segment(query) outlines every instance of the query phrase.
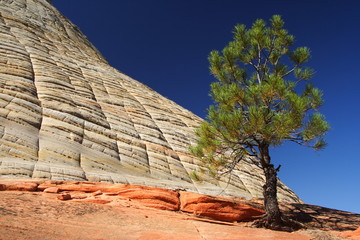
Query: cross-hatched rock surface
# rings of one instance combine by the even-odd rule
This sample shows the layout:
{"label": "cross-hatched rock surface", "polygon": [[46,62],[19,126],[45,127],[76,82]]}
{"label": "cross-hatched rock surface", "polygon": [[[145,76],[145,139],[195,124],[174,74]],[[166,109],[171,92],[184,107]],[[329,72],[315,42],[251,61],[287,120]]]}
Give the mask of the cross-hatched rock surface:
{"label": "cross-hatched rock surface", "polygon": [[[235,172],[230,181],[216,181],[194,182],[190,177],[191,172],[199,168],[199,161],[188,153],[188,146],[195,142],[194,128],[200,123],[202,119],[141,83],[129,77],[110,66],[104,58],[75,25],[63,16],[47,0],[0,0],[0,177],[41,178],[60,180],[91,181],[145,185],[168,188],[177,188],[200,193],[234,195],[249,198],[262,196],[262,188],[264,177],[261,169],[250,161],[240,163],[240,170]],[[279,197],[284,200],[293,201],[301,201],[286,185],[279,183]]]}

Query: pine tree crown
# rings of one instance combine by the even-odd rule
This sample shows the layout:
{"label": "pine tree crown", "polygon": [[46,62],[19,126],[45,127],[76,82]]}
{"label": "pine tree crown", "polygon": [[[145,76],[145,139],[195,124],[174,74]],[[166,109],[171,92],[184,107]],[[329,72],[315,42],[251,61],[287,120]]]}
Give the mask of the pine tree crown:
{"label": "pine tree crown", "polygon": [[240,159],[245,156],[259,156],[259,145],[276,146],[280,145],[285,141],[290,141],[319,150],[325,147],[326,143],[323,137],[330,128],[325,117],[317,111],[323,104],[322,91],[314,87],[309,81],[314,75],[314,71],[305,65],[309,60],[311,56],[310,48],[302,47],[290,50],[294,43],[294,36],[290,35],[284,28],[284,22],[280,15],[273,15],[268,25],[263,19],[257,19],[249,29],[244,25],[236,25],[233,32],[233,40],[221,52],[216,50],[210,52],[208,59],[210,63],[210,72],[218,81],[211,84],[211,91],[210,95],[214,101],[214,105],[209,107],[207,121],[203,122],[196,132],[199,138],[197,144],[191,147],[191,152],[202,159],[210,166],[221,166],[229,156],[236,160]]}

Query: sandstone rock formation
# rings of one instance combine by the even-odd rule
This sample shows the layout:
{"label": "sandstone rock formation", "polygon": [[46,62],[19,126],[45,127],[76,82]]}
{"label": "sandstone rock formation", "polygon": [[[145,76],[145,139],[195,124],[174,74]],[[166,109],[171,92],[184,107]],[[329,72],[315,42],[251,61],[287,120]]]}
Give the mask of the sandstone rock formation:
{"label": "sandstone rock formation", "polygon": [[256,229],[244,227],[240,224],[218,224],[201,220],[183,213],[153,209],[137,206],[134,201],[123,200],[115,203],[101,204],[71,200],[63,201],[53,199],[53,195],[40,192],[29,193],[23,192],[0,192],[0,238],[15,240],[35,240],[44,239],[61,240],[66,239],[97,240],[101,239],[128,240],[151,240],[155,239],[164,240],[170,239],[177,240],[233,240],[237,239],[248,240],[267,240],[271,239],[282,240],[308,240],[313,239],[309,234],[279,232],[262,229]]}
{"label": "sandstone rock formation", "polygon": [[137,203],[142,206],[161,210],[176,211],[180,211],[194,214],[196,216],[209,218],[215,220],[233,222],[248,221],[258,219],[260,215],[265,214],[264,210],[236,201],[213,196],[168,189],[144,186],[136,185],[125,185],[104,183],[84,182],[49,180],[33,180],[23,181],[6,180],[0,182],[0,191],[42,191],[48,194],[58,194],[56,198],[63,201],[72,199],[75,201],[91,203],[106,204],[111,202],[116,204],[116,201],[125,199]]}
{"label": "sandstone rock formation", "polygon": [[[228,225],[235,222],[252,221],[257,219],[264,214],[264,208],[263,201],[255,198],[248,200],[242,198],[230,196],[215,196],[168,189],[136,185],[115,184],[98,182],[88,182],[35,179],[0,179],[0,195],[6,197],[14,192],[32,192],[34,197],[42,193],[51,198],[64,201],[69,200],[73,203],[90,203],[116,205],[121,202],[127,206],[140,207],[178,212],[195,218],[200,221],[204,221]],[[360,229],[356,230],[360,225],[360,214],[353,213],[312,205],[301,203],[292,203],[284,201],[280,201],[280,208],[285,215],[300,222],[309,230],[344,231],[343,234],[358,234]],[[2,207],[6,206],[6,203],[0,203],[0,217],[2,213]],[[27,204],[23,204],[28,208]]]}
{"label": "sandstone rock formation", "polygon": [[[95,181],[143,185],[170,188],[179,188],[201,193],[220,194],[224,188],[224,194],[241,196],[246,198],[261,197],[264,179],[261,169],[250,161],[241,162],[241,171],[237,171],[228,184],[224,181],[210,181],[199,183],[191,180],[190,173],[198,168],[199,162],[188,153],[188,145],[195,142],[194,129],[202,120],[195,115],[137,81],[112,68],[78,28],[63,16],[47,0],[1,0],[0,5],[0,177],[39,178],[82,181]],[[298,197],[283,184],[279,183],[279,198],[290,201],[299,201]]]}
{"label": "sandstone rock formation", "polygon": [[339,236],[350,238],[348,239],[360,240],[360,225],[359,228],[357,230],[353,231],[344,232],[338,235],[341,235]]}
{"label": "sandstone rock formation", "polygon": [[[282,240],[325,240],[360,239],[360,215],[306,204],[292,203],[280,201],[281,208],[286,215],[298,216],[307,229],[291,233],[251,228],[251,222],[237,222],[252,219],[262,212],[262,200],[258,203],[256,199],[248,200],[228,196],[224,197],[204,195],[199,194],[152,187],[92,182],[82,182],[51,180],[24,180],[0,179],[0,239],[7,239],[80,239],[183,239],[232,240],[236,239],[249,240],[267,240],[271,239]],[[212,211],[215,206],[219,211]]]}
{"label": "sandstone rock formation", "polygon": [[217,197],[204,195],[188,192],[180,192],[180,196],[181,208],[182,211],[196,214],[198,216],[203,216],[218,220],[231,222],[236,221],[248,221],[258,219],[264,215],[265,211],[243,204],[238,201],[234,201],[216,198]]}

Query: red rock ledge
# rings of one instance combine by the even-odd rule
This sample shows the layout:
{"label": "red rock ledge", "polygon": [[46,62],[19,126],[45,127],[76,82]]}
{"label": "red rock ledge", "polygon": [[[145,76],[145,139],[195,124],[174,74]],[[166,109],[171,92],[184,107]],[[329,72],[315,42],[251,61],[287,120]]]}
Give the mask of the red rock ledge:
{"label": "red rock ledge", "polygon": [[162,210],[177,211],[192,213],[199,217],[204,217],[219,221],[232,222],[250,221],[258,218],[265,213],[263,210],[245,204],[238,201],[229,200],[220,197],[167,189],[135,185],[127,185],[93,182],[62,181],[50,180],[21,180],[17,181],[11,180],[0,180],[0,191],[41,191],[47,194],[53,194],[55,199],[62,200],[88,202],[103,204],[110,203],[119,199],[127,199],[130,201],[134,201],[143,206]]}

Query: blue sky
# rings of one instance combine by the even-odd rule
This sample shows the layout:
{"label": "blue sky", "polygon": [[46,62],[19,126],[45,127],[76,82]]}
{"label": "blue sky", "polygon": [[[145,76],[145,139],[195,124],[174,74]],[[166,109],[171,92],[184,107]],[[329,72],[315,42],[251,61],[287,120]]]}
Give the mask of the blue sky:
{"label": "blue sky", "polygon": [[287,144],[272,150],[272,159],[275,163],[283,165],[279,174],[280,179],[292,189],[307,203],[343,210],[360,213],[360,154],[356,152],[360,147],[360,32],[360,2],[353,0],[336,1],[332,0],[324,1],[305,0],[297,1],[281,1],[257,0],[251,1],[219,0],[122,0],[118,1],[78,0],[53,0],[55,6],[74,23],[76,24],[105,57],[112,66],[149,86],[158,92],[205,119],[207,108],[212,102],[209,96],[209,84],[216,80],[209,74],[207,56],[212,49],[220,50],[231,40],[233,27],[238,23],[249,25],[258,18],[268,19],[274,14],[281,14],[286,23],[285,28],[295,36],[295,46],[308,46],[312,52],[312,57],[308,65],[317,72],[312,82],[324,92],[325,105],[321,108],[332,128],[326,137],[329,144],[325,150],[318,152],[292,144]]}

